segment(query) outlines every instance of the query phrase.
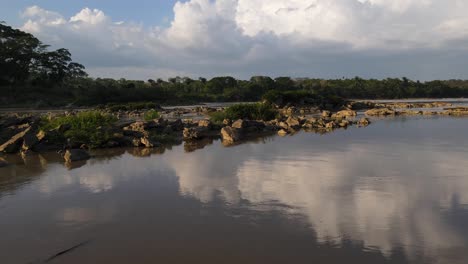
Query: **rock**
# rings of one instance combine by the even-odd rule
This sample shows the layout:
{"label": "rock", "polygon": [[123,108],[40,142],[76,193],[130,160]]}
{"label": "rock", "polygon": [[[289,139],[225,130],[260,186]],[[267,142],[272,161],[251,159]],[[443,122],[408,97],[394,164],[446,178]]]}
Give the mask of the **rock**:
{"label": "rock", "polygon": [[371,109],[365,112],[366,115],[371,116],[384,116],[391,115],[395,115],[398,113],[394,110],[389,108],[374,108],[376,109]]}
{"label": "rock", "polygon": [[329,111],[323,111],[322,113],[322,117],[331,117],[331,112]]}
{"label": "rock", "polygon": [[343,110],[336,113],[337,118],[338,117],[345,117],[343,118],[349,117],[353,117],[357,115],[357,113],[355,111],[351,110]]}
{"label": "rock", "polygon": [[358,125],[361,126],[367,126],[371,123],[368,118],[362,117],[364,118],[362,118],[358,121]]}
{"label": "rock", "polygon": [[359,101],[354,101],[347,105],[347,107],[353,110],[359,110],[373,108],[375,107],[375,103],[369,102],[363,101],[365,102]]}
{"label": "rock", "polygon": [[178,119],[174,121],[169,123],[169,125],[173,131],[182,131],[184,128],[184,124],[182,120],[180,119]]}
{"label": "rock", "polygon": [[231,126],[232,125],[232,121],[229,119],[224,119],[223,121],[223,125],[227,126]]}
{"label": "rock", "polygon": [[144,133],[146,136],[148,132],[147,130],[156,128],[160,127],[164,129],[165,125],[164,121],[160,123],[159,122],[151,121],[147,122],[139,121],[137,122],[135,122],[126,127],[124,127],[124,130],[129,131],[135,131],[143,133]]}
{"label": "rock", "polygon": [[185,128],[183,131],[183,136],[185,140],[200,139],[205,137],[208,136],[209,129],[206,127],[193,127],[189,128]]}
{"label": "rock", "polygon": [[291,117],[290,115],[286,121],[287,124],[290,128],[297,129],[301,127],[301,123],[299,119],[294,117]]}
{"label": "rock", "polygon": [[289,129],[289,125],[285,122],[282,122],[282,121],[278,123],[278,126],[282,129],[287,130]]}
{"label": "rock", "polygon": [[343,128],[345,128],[349,126],[350,124],[350,122],[346,120],[342,120],[338,125]]}
{"label": "rock", "polygon": [[278,131],[278,135],[281,136],[285,136],[290,133],[288,131],[284,129],[281,129]]}
{"label": "rock", "polygon": [[160,145],[159,143],[154,141],[147,137],[142,137],[140,140],[141,144],[145,146],[147,148],[151,148],[156,147]]}
{"label": "rock", "polygon": [[336,124],[332,121],[327,123],[326,122],[325,127],[327,129],[332,129],[336,128]]}
{"label": "rock", "polygon": [[28,127],[28,128],[12,137],[12,138],[0,146],[0,152],[11,153],[15,153],[19,151],[23,142],[23,137],[30,131],[31,127]]}
{"label": "rock", "polygon": [[131,140],[131,144],[135,147],[139,147],[143,145],[140,138],[134,138]]}
{"label": "rock", "polygon": [[221,129],[221,135],[224,142],[233,143],[237,142],[242,139],[242,133],[241,129],[227,126]]}
{"label": "rock", "polygon": [[205,120],[199,120],[198,122],[198,126],[201,127],[205,127],[209,128],[213,125],[212,124],[210,120],[203,119]]}
{"label": "rock", "polygon": [[33,149],[39,142],[39,140],[37,136],[35,135],[37,134],[35,130],[30,130],[24,135],[23,139],[23,143],[21,149],[24,151],[28,151]]}
{"label": "rock", "polygon": [[247,127],[247,122],[243,121],[245,120],[240,119],[232,123],[232,127],[235,128],[241,129]]}
{"label": "rock", "polygon": [[5,159],[1,158],[0,159],[0,168],[8,166],[9,164]]}
{"label": "rock", "polygon": [[40,141],[41,141],[46,138],[46,132],[42,130],[40,130],[36,135],[37,139]]}
{"label": "rock", "polygon": [[69,149],[71,150],[66,150],[64,157],[65,161],[68,162],[81,161],[86,160],[90,158],[90,156],[85,150],[81,149]]}
{"label": "rock", "polygon": [[420,115],[424,113],[421,111],[406,110],[404,111],[399,112],[400,115]]}
{"label": "rock", "polygon": [[457,107],[453,108],[445,108],[446,112],[450,115],[468,115],[468,107]]}

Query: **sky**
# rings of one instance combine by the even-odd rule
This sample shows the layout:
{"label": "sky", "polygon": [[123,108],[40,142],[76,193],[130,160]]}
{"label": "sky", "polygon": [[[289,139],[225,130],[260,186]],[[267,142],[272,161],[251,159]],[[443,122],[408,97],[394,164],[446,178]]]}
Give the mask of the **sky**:
{"label": "sky", "polygon": [[135,79],[164,78],[179,76],[197,77],[232,76],[243,79],[258,75],[324,78],[360,77],[369,78],[406,77],[416,80],[451,79],[468,79],[468,1],[464,0],[187,0],[183,1],[167,0],[135,0],[131,1],[111,0],[80,1],[46,0],[0,0],[0,19],[15,27],[31,33],[53,48],[66,48],[71,51],[74,60],[83,64],[92,77],[105,77]]}

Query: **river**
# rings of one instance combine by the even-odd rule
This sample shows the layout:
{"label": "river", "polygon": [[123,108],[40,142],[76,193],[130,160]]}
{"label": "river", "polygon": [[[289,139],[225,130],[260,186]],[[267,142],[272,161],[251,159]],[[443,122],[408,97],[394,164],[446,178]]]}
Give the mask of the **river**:
{"label": "river", "polygon": [[287,137],[273,136],[226,148],[217,139],[197,146],[180,145],[156,150],[120,149],[95,151],[93,159],[66,167],[59,156],[53,153],[27,156],[6,156],[13,165],[0,169],[0,262],[5,264],[40,263],[132,263],[393,263],[468,263],[468,119],[440,116],[400,117],[381,119],[365,129],[355,127],[323,135],[303,132]]}

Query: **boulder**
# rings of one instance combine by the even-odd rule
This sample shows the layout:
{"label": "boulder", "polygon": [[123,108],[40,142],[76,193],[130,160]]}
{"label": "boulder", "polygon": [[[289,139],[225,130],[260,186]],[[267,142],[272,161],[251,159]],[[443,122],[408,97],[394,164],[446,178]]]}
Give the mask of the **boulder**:
{"label": "boulder", "polygon": [[247,122],[241,119],[238,120],[232,123],[232,127],[234,128],[243,129],[241,128],[246,128],[247,126]]}
{"label": "boulder", "polygon": [[85,150],[81,149],[69,149],[71,150],[66,150],[65,154],[63,156],[66,162],[82,161],[85,160],[90,159],[90,156]]}
{"label": "boulder", "polygon": [[210,128],[212,125],[211,121],[206,119],[202,119],[204,120],[199,120],[198,122],[198,126],[201,127],[205,127]]}
{"label": "boulder", "polygon": [[187,140],[200,139],[205,137],[208,136],[209,129],[206,127],[192,127],[190,128],[185,128],[183,131],[183,136],[185,140]]}
{"label": "boulder", "polygon": [[367,126],[371,123],[368,118],[362,117],[364,118],[362,118],[358,121],[358,125],[361,126]]}
{"label": "boulder", "polygon": [[9,140],[4,143],[4,144],[0,146],[0,152],[11,153],[15,153],[19,151],[23,142],[23,137],[30,131],[31,127],[29,127],[22,131],[23,132],[18,133]]}
{"label": "boulder", "polygon": [[237,142],[243,138],[242,135],[242,131],[241,129],[227,126],[221,129],[221,135],[224,142],[233,143]]}
{"label": "boulder", "polygon": [[301,122],[298,118],[292,117],[290,115],[286,121],[287,124],[290,128],[297,129],[301,127]]}

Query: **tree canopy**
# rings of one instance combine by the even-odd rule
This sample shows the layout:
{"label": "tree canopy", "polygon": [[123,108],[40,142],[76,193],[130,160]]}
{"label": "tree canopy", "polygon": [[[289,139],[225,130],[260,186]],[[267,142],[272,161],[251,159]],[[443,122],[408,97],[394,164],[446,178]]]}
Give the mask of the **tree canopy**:
{"label": "tree canopy", "polygon": [[384,80],[355,78],[327,80],[323,79],[280,77],[274,79],[266,76],[255,76],[246,81],[227,76],[216,77],[211,79],[202,78],[176,77],[165,80],[156,77],[146,81],[115,79],[88,78],[83,65],[72,61],[70,52],[63,48],[52,51],[33,35],[0,23],[0,106],[61,106],[69,104],[80,105],[95,105],[100,104],[151,101],[163,104],[193,103],[215,101],[256,101],[266,98],[300,101],[307,97],[316,98],[383,99],[460,97],[468,97],[468,80],[439,80],[426,82],[414,81],[407,78],[388,78]]}

